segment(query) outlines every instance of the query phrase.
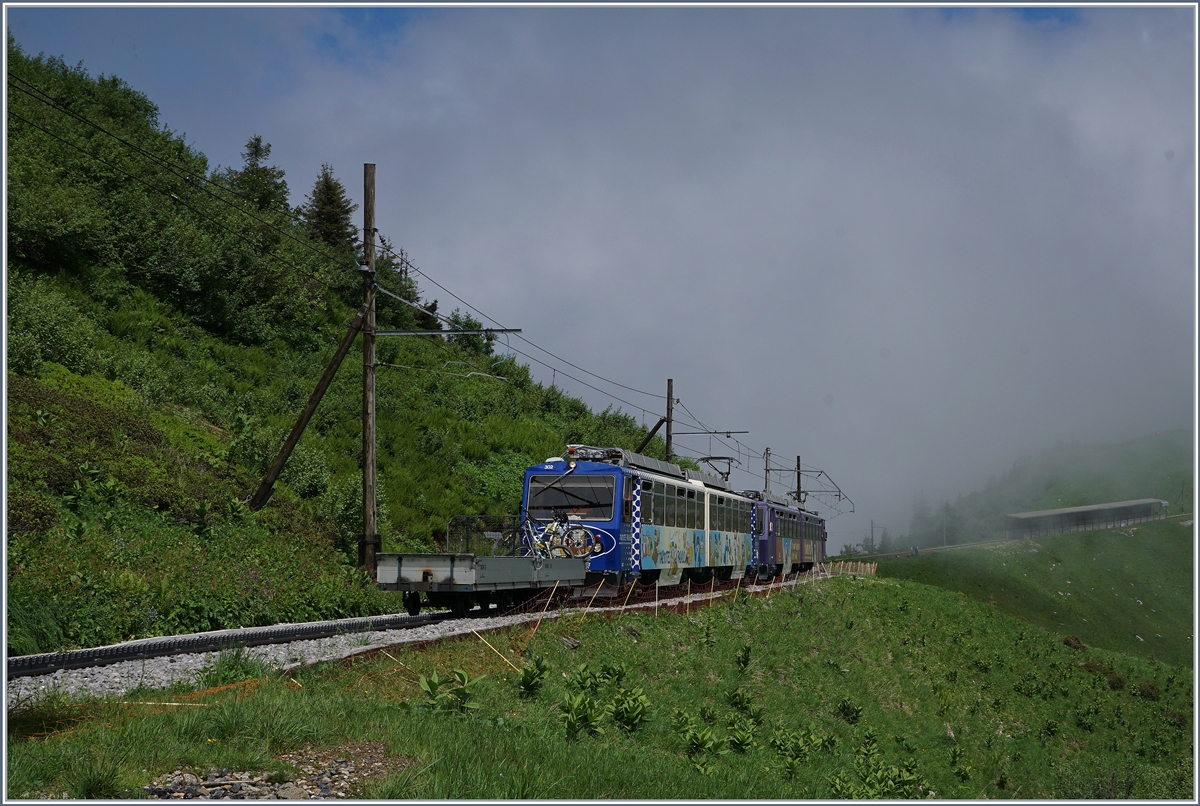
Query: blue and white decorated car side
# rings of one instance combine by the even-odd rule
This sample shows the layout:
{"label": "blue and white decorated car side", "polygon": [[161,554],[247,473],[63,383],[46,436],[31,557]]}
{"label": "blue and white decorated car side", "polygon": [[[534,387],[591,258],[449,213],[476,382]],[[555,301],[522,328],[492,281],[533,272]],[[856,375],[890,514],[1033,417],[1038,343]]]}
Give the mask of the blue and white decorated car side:
{"label": "blue and white decorated car side", "polygon": [[712,579],[736,579],[745,575],[768,577],[803,571],[825,560],[825,520],[784,498],[756,491],[733,491],[722,477],[637,454],[624,449],[570,445],[565,458],[555,457],[526,469],[521,506],[523,515],[534,523],[551,521],[556,513],[566,513],[570,521],[587,527],[599,537],[603,547],[588,562],[589,579],[605,578],[619,585],[636,576],[643,583],[676,584],[685,579],[704,584]]}

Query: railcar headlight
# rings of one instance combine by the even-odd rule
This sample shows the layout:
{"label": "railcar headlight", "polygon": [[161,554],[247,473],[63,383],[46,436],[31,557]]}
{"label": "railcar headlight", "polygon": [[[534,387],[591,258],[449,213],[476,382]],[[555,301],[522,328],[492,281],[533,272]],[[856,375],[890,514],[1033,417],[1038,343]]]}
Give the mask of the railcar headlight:
{"label": "railcar headlight", "polygon": [[575,469],[576,465],[576,460],[572,460],[568,462],[568,467],[571,469]]}

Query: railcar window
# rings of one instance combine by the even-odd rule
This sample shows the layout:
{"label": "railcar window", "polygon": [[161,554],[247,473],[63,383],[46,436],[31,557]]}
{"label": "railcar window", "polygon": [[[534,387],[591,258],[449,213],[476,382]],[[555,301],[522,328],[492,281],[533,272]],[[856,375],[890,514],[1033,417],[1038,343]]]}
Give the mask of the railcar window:
{"label": "railcar window", "polygon": [[565,509],[570,516],[588,520],[608,521],[612,519],[615,499],[616,475],[573,475],[564,477],[553,475],[535,475],[530,478],[529,486],[528,509],[532,517],[542,519],[552,517],[554,509]]}
{"label": "railcar window", "polygon": [[695,529],[697,522],[697,506],[695,490],[686,490],[686,510],[687,514],[686,519],[685,528]]}
{"label": "railcar window", "polygon": [[650,481],[641,481],[641,515],[643,524],[655,524],[653,506],[654,499],[653,492],[653,483]]}
{"label": "railcar window", "polygon": [[666,525],[666,521],[667,515],[665,499],[665,486],[663,482],[654,481],[655,518],[654,525]]}

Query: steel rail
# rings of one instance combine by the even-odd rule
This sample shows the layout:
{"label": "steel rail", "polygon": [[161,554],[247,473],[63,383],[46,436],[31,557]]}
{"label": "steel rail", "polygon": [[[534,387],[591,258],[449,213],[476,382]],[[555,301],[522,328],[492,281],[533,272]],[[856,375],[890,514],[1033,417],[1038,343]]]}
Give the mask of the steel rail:
{"label": "steel rail", "polygon": [[445,620],[450,614],[438,612],[416,616],[397,614],[329,621],[224,630],[176,636],[155,637],[101,647],[7,658],[7,677],[12,678],[50,674],[57,671],[108,665],[125,661],[145,659],[175,655],[228,650],[238,647],[263,645],[390,629],[403,629]]}

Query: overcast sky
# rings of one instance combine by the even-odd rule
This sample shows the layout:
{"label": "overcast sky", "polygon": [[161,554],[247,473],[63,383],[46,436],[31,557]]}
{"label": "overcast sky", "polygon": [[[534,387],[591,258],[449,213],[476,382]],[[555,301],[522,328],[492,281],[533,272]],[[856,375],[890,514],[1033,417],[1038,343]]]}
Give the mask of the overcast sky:
{"label": "overcast sky", "polygon": [[[162,122],[219,165],[235,165],[250,134],[265,137],[298,205],[327,161],[358,201],[364,161],[377,164],[377,224],[424,272],[484,313],[562,358],[612,380],[663,396],[668,376],[686,410],[713,428],[739,430],[746,446],[826,471],[854,501],[856,511],[830,521],[831,550],[864,537],[870,520],[905,532],[918,489],[934,502],[976,489],[1020,456],[1061,440],[1120,440],[1192,424],[1195,386],[1195,23],[1191,7],[1009,11],[881,8],[670,9],[8,8],[8,28],[24,49],[125,79],[159,105]],[[622,404],[556,373],[560,386],[600,409],[612,403],[653,425],[665,401],[605,384],[516,342],[523,349],[628,401]],[[692,455],[730,453],[717,441],[691,435],[677,440]],[[761,486],[762,462],[744,455],[735,486]],[[458,303],[426,282],[423,288],[447,313]],[[549,383],[552,371],[534,364],[534,376]]]}

